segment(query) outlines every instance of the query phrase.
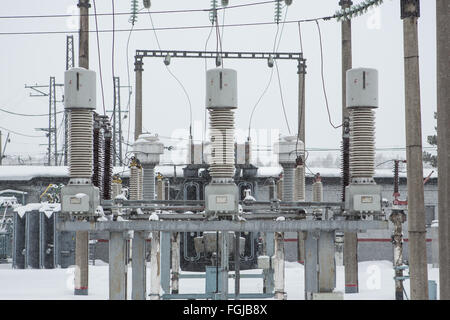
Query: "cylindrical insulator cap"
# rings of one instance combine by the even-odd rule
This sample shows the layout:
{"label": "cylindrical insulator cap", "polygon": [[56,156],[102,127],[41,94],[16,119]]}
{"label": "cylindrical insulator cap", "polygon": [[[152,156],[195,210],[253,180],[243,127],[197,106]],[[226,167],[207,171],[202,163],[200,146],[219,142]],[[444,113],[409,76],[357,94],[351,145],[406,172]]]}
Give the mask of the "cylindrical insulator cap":
{"label": "cylindrical insulator cap", "polygon": [[65,70],[64,93],[65,94],[64,103],[66,109],[96,109],[96,74],[94,71],[83,68],[72,68],[66,71]]}
{"label": "cylindrical insulator cap", "polygon": [[237,108],[237,73],[234,69],[218,68],[207,70],[206,77],[206,108]]}
{"label": "cylindrical insulator cap", "polygon": [[374,108],[378,108],[379,104],[378,97],[378,72],[376,69],[364,68],[355,68],[347,71],[346,76],[346,99],[348,108],[365,107]]}

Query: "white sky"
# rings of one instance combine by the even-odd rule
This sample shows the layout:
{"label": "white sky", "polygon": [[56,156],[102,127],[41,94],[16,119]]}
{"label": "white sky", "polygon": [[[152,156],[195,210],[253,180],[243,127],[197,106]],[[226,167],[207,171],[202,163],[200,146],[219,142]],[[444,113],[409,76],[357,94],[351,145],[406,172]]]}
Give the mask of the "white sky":
{"label": "white sky", "polygon": [[[376,143],[378,148],[405,146],[402,22],[400,18],[400,0],[386,0],[379,10],[353,20],[353,67],[373,67],[379,70],[379,82],[380,108],[376,111],[377,123]],[[65,34],[51,35],[0,35],[0,108],[22,113],[46,113],[48,109],[48,98],[30,98],[24,84],[48,84],[50,76],[55,76],[58,83],[62,83],[65,66]],[[172,136],[181,129],[187,129],[189,121],[188,105],[182,90],[165,69],[162,60],[147,58],[144,62],[144,90],[143,99],[144,129],[162,136]],[[308,66],[306,90],[306,148],[340,148],[341,131],[333,129],[329,124],[321,86],[319,40],[315,23],[302,23],[304,55]],[[426,135],[434,134],[436,99],[435,1],[422,1],[419,27],[423,142],[426,147]],[[251,110],[267,84],[270,72],[265,61],[252,61],[224,60],[224,66],[238,70],[239,105],[236,115],[236,127],[246,131]],[[332,118],[335,124],[341,124],[341,50],[340,23],[333,20],[321,23],[324,52],[325,80]],[[201,125],[204,115],[204,61],[200,59],[172,59],[171,69],[185,86],[192,102],[194,121]],[[276,29],[276,25],[239,28],[224,28],[223,51],[272,51]],[[270,87],[254,115],[252,128],[263,130],[279,129],[284,135],[288,133],[281,107],[277,78],[275,72]],[[75,0],[3,1],[0,16],[77,13]],[[210,29],[157,31],[162,49],[203,50]],[[75,31],[73,19],[67,18],[37,19],[0,19],[0,32],[68,30]],[[297,127],[297,66],[295,61],[278,61],[290,127],[294,134]],[[338,8],[338,0],[294,0],[289,9],[287,20],[294,20],[332,15]],[[246,8],[226,10],[225,23],[272,22],[274,14],[274,4],[268,4]],[[106,109],[112,109],[112,33],[99,33]],[[156,27],[206,25],[210,24],[207,12],[177,14],[152,14]],[[24,118],[0,112],[0,126],[26,134],[41,135],[34,128],[48,126],[48,118]],[[13,135],[6,154],[36,155],[45,153],[47,138],[34,139]],[[132,33],[129,53],[131,85],[134,86],[133,62],[135,49],[157,49],[153,31],[137,31]],[[115,70],[123,85],[127,85],[126,43],[129,32],[117,32],[115,40]],[[209,8],[210,0],[152,0],[152,11],[165,10]],[[294,23],[285,25],[279,52],[300,52],[298,26]],[[90,68],[98,71],[97,43],[95,33],[90,34]],[[116,16],[116,29],[130,29],[129,15]],[[96,0],[97,13],[112,12],[110,0]],[[99,29],[112,29],[112,16],[98,16]],[[130,0],[115,0],[116,12],[129,12]],[[137,28],[151,28],[149,15],[138,15]],[[102,114],[100,79],[98,85],[97,111]],[[215,51],[216,41],[214,31],[207,49]],[[230,0],[230,5],[253,2],[258,0]],[[127,91],[122,89],[122,108],[126,109]],[[131,99],[132,127],[134,123],[134,94]],[[196,140],[202,138],[202,128],[194,132]],[[78,35],[75,34],[75,55],[78,55]],[[95,30],[95,19],[90,17],[90,29]],[[124,123],[126,139],[127,119]],[[222,23],[222,12],[218,20]],[[260,140],[261,145],[269,142]],[[130,135],[133,140],[133,126]],[[62,118],[58,116],[58,125]]]}

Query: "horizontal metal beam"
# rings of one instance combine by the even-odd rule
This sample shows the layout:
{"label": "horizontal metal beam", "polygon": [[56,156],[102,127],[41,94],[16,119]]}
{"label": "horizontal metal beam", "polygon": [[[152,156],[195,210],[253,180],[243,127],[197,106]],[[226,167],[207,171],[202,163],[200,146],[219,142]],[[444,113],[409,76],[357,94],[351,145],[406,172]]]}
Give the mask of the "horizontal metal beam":
{"label": "horizontal metal beam", "polygon": [[110,231],[117,232],[134,230],[138,231],[189,232],[212,231],[256,232],[287,232],[304,231],[321,230],[330,231],[334,230],[343,231],[351,231],[356,232],[371,229],[388,229],[388,221],[369,221],[361,220],[357,221],[343,220],[300,220],[278,221],[257,220],[241,221],[230,221],[226,220],[216,221],[209,221],[203,220],[201,221],[120,221],[90,222],[68,221],[60,222],[57,227],[59,231]]}
{"label": "horizontal metal beam", "polygon": [[[192,294],[186,293],[188,294],[163,294],[161,298],[164,300],[177,299],[181,299],[185,300],[192,299],[196,300],[203,299],[213,299],[213,294],[198,294],[190,293]],[[263,299],[275,297],[273,293],[239,293],[239,298],[242,299]],[[235,294],[227,294],[227,299],[233,299],[235,298]]]}
{"label": "horizontal metal beam", "polygon": [[290,52],[292,53],[270,52],[227,52],[205,51],[188,51],[166,50],[141,50],[137,49],[135,58],[138,60],[141,60],[146,57],[160,57],[164,58],[168,55],[175,58],[215,58],[218,56],[228,59],[255,59],[266,60],[271,57],[274,59],[283,60],[298,60],[305,61],[303,58],[303,53],[299,52],[298,53]]}

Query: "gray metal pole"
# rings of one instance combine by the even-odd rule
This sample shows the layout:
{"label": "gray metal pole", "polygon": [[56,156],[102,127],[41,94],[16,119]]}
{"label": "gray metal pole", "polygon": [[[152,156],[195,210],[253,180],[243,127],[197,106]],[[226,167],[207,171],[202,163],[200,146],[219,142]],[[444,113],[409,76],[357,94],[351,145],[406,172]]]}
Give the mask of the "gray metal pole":
{"label": "gray metal pole", "polygon": [[144,69],[142,68],[143,64],[144,63],[140,60],[136,60],[135,63],[136,82],[135,101],[135,140],[137,140],[139,136],[142,132],[142,73]]}
{"label": "gray metal pole", "polygon": [[449,37],[450,31],[450,5],[449,1],[443,0],[436,0],[437,42],[437,119],[438,143],[439,201],[439,272],[440,300],[450,300],[450,219],[449,215],[450,205],[449,189],[450,179],[450,130],[449,126],[450,120],[450,41]]}
{"label": "gray metal pole", "polygon": [[3,152],[2,149],[2,133],[0,130],[0,165],[2,165]]}
{"label": "gray metal pole", "polygon": [[407,169],[408,199],[408,220],[409,246],[410,280],[411,285],[410,292],[411,299],[416,300],[428,300],[428,281],[426,247],[426,228],[424,198],[423,175],[422,143],[420,96],[419,60],[418,37],[418,18],[420,15],[420,6],[418,0],[402,0],[401,3],[404,37],[404,47],[405,93],[406,137]]}
{"label": "gray metal pole", "polygon": [[126,241],[124,238],[124,232],[111,232],[109,242],[109,300],[127,300],[127,276],[126,253]]}
{"label": "gray metal pole", "polygon": [[[88,268],[89,236],[88,232],[81,231],[76,233],[75,264],[76,262],[75,283],[75,295],[88,295]],[[79,66],[88,69],[89,67],[89,12],[90,5],[89,0],[79,0],[78,6],[80,9],[80,23],[79,46]]]}

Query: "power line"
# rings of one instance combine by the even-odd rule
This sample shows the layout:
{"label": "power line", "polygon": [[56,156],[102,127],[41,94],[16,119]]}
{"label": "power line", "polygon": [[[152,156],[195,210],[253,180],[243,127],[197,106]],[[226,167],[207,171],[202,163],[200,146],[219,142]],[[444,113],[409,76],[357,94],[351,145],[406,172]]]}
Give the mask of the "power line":
{"label": "power line", "polygon": [[48,138],[45,136],[37,136],[29,135],[17,132],[0,126],[0,129],[4,130],[11,133],[16,134],[20,136],[22,136],[32,138]]}
{"label": "power line", "polygon": [[[85,15],[77,14],[79,15],[71,14],[54,14],[52,15],[24,15],[4,16],[0,16],[0,19],[23,19],[46,18],[63,18],[72,17],[91,16],[95,16],[95,14],[89,14]],[[153,14],[162,14],[183,13],[206,12],[212,11],[208,8],[202,8],[200,9],[191,9],[169,10],[156,11],[150,12]],[[247,3],[238,5],[228,6],[227,9],[232,9],[246,7],[268,4],[275,2],[275,0],[265,1],[253,3]],[[129,12],[120,12],[114,13],[114,11],[111,13],[100,13],[96,15],[100,16],[104,16],[117,15],[115,16],[129,15]],[[225,10],[225,6],[224,8],[217,8],[217,10]],[[135,14],[145,14],[142,12],[138,12]]]}
{"label": "power line", "polygon": [[[63,30],[65,31],[34,31],[12,32],[1,32],[0,36],[5,35],[41,35],[64,34],[78,34],[78,31]],[[135,29],[132,31],[153,31],[182,30],[205,29],[210,28],[210,25],[196,25],[192,26],[180,26],[170,27],[148,28],[143,28]],[[237,27],[262,26],[273,25],[277,22],[270,22],[262,22],[244,23],[226,24],[222,25],[222,28]],[[302,22],[303,23],[310,22],[314,22],[322,20],[327,21],[334,18],[332,16],[328,16],[326,17],[313,18],[309,19],[295,20],[280,22],[280,24],[290,24]],[[110,33],[114,30],[108,29],[95,31],[93,30],[85,31],[88,32]],[[132,29],[117,29],[113,32],[128,32]]]}
{"label": "power line", "polygon": [[[47,114],[26,114],[13,112],[5,109],[0,108],[0,111],[14,115],[20,116],[31,117],[39,117],[44,116],[48,117],[49,116],[47,112]],[[56,112],[56,114],[64,113],[64,111],[58,111],[60,112]]]}

